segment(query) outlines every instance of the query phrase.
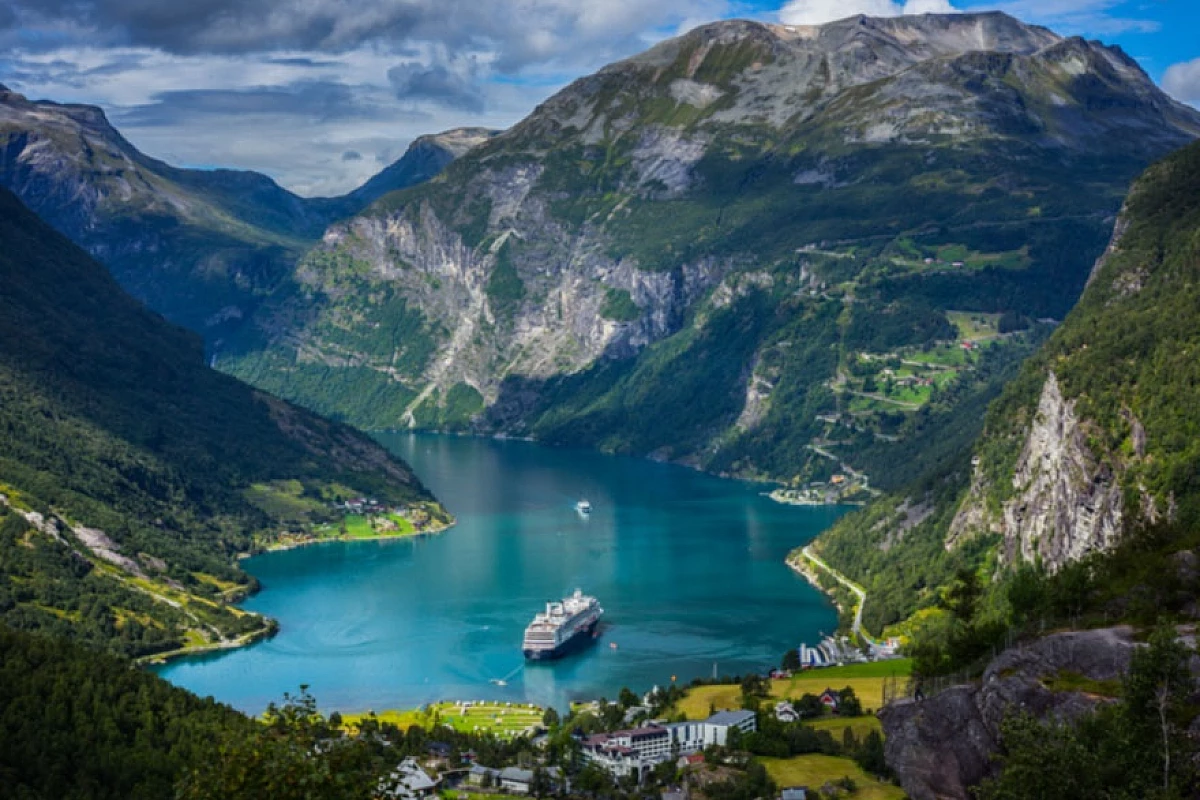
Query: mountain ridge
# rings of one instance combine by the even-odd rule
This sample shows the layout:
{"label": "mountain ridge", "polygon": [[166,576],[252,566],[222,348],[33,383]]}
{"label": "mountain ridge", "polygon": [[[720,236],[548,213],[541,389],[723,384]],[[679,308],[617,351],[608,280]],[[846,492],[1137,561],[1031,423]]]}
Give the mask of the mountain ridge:
{"label": "mountain ridge", "polygon": [[0,183],[18,194],[34,210],[111,268],[124,287],[171,319],[204,334],[211,344],[238,326],[287,275],[293,263],[331,222],[359,211],[387,192],[430,178],[482,134],[456,130],[421,138],[405,155],[349,195],[330,198],[303,198],[283,188],[268,176],[248,170],[178,168],[142,153],[113,127],[102,109],[92,106],[27,100],[22,94],[0,89]]}
{"label": "mountain ridge", "polygon": [[[909,402],[878,401],[864,424],[838,376],[854,359],[956,340],[949,315],[962,312],[1033,319],[1065,316],[1107,240],[1127,184],[1149,161],[1200,135],[1200,114],[1169,99],[1123,53],[992,14],[874,21],[854,19],[799,32],[741,20],[704,26],[572,83],[510,129],[467,153],[430,183],[389,194],[360,216],[332,227],[296,270],[294,291],[274,296],[217,360],[222,369],[363,427],[409,427],[500,432],[682,461],[716,472],[802,482],[838,471],[805,447],[814,441],[884,436],[846,456],[881,451],[898,428],[929,428]],[[675,425],[659,425],[699,392],[711,402]],[[959,394],[973,397],[988,366],[971,363]],[[975,44],[1011,48],[1009,53],[972,50]],[[730,363],[709,373],[716,351]],[[932,44],[911,45],[920,28]]]}

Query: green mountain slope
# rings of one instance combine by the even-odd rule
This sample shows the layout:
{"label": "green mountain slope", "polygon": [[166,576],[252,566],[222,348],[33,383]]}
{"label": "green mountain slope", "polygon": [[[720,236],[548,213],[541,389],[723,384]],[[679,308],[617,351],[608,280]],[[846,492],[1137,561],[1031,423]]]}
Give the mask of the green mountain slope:
{"label": "green mountain slope", "polygon": [[172,320],[203,333],[211,343],[232,330],[288,275],[295,262],[332,221],[352,215],[386,193],[426,180],[474,143],[486,138],[487,132],[469,128],[420,139],[403,157],[353,193],[339,198],[300,198],[259,173],[229,170],[192,170],[176,168],[142,154],[116,131],[97,107],[30,101],[0,85],[0,181],[43,218],[106,264],[129,292]]}
{"label": "green mountain slope", "polygon": [[[782,479],[799,485],[847,474],[861,496],[875,487],[894,488],[908,479],[901,456],[942,429],[964,444],[979,430],[981,408],[1045,332],[1034,320],[1063,317],[1077,299],[1131,180],[1151,161],[1200,134],[1200,114],[1169,99],[1118,49],[1056,35],[997,13],[876,19],[861,17],[810,29],[731,21],[703,27],[573,83],[510,130],[471,151],[428,184],[389,195],[355,220],[334,227],[297,268],[293,284],[273,296],[221,353],[218,366],[269,390],[361,426],[499,431],[681,461],[714,471]],[[944,464],[961,445],[932,457]]]}
{"label": "green mountain slope", "polygon": [[876,630],[936,601],[937,591],[961,566],[1006,566],[1038,561],[1052,572],[1095,553],[1112,550],[1141,528],[1193,531],[1200,520],[1200,370],[1195,357],[1200,339],[1200,147],[1194,143],[1151,167],[1132,188],[1111,247],[1097,264],[1079,304],[989,409],[985,432],[974,446],[973,466],[928,475],[926,480],[841,521],[817,546],[827,561],[868,588],[867,624]]}
{"label": "green mountain slope", "polygon": [[419,527],[439,526],[447,518],[408,468],[358,431],[321,419],[206,367],[199,337],[169,324],[122,292],[103,267],[36,217],[6,190],[0,190],[0,465],[0,617],[12,626],[66,633],[96,645],[136,654],[223,641],[263,629],[264,621],[229,605],[253,586],[250,578],[235,567],[233,556],[342,516],[334,502],[365,495],[409,515]]}

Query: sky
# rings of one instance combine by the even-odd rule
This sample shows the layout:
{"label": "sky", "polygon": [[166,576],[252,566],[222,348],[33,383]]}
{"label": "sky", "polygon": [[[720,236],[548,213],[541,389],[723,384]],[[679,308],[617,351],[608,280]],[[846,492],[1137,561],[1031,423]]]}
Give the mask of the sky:
{"label": "sky", "polygon": [[302,195],[337,195],[353,188],[400,156],[414,137],[465,125],[505,128],[527,115],[536,105],[575,78],[705,22],[738,17],[793,24],[816,24],[856,14],[946,13],[999,9],[1067,35],[1080,35],[1120,46],[1175,98],[1200,107],[1200,0],[0,0],[0,82],[32,98],[100,105],[123,134],[146,153],[180,166],[254,168]]}

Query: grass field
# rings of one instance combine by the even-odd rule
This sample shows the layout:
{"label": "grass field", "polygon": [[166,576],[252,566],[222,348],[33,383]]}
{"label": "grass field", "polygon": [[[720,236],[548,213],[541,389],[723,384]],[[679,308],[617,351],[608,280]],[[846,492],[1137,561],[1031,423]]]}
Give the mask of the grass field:
{"label": "grass field", "polygon": [[853,779],[859,788],[853,796],[856,800],[901,800],[906,796],[900,788],[877,780],[863,772],[852,759],[814,754],[781,759],[763,757],[758,759],[779,787],[793,786],[806,786],[812,789],[818,789],[826,783],[836,781],[847,776]]}
{"label": "grass field", "polygon": [[[789,679],[771,681],[771,697],[778,699],[797,699],[806,693],[818,695],[827,688],[840,690],[847,686],[853,688],[864,709],[876,710],[881,706],[884,682],[888,677],[905,678],[912,673],[911,659],[896,659],[800,672]],[[687,696],[676,707],[690,719],[702,719],[708,716],[712,707],[717,710],[738,709],[741,704],[741,691],[739,685],[708,685],[689,689]]]}
{"label": "grass field", "polygon": [[[376,711],[375,717],[381,722],[389,722],[403,729],[416,725],[429,729],[436,724],[445,725],[463,732],[489,732],[501,737],[509,737],[521,734],[530,728],[542,724],[543,709],[517,704],[508,705],[501,703],[478,704],[463,708],[454,703],[437,703],[422,709]],[[368,715],[364,713],[348,713],[342,715],[345,723],[355,725]]]}

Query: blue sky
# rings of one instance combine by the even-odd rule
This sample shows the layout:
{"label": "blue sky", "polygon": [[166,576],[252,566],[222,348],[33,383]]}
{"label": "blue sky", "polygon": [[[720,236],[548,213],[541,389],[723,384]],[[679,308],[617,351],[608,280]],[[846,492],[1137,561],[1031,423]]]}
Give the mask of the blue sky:
{"label": "blue sky", "polygon": [[860,13],[880,15],[1000,9],[1065,35],[1080,35],[1120,45],[1177,99],[1200,106],[1200,0],[484,0],[0,0],[0,82],[33,97],[101,105],[126,136],[148,153],[180,165],[241,167],[265,172],[304,195],[346,192],[396,158],[416,135],[463,125],[508,127],[568,81],[704,22],[736,16],[809,25]]}

